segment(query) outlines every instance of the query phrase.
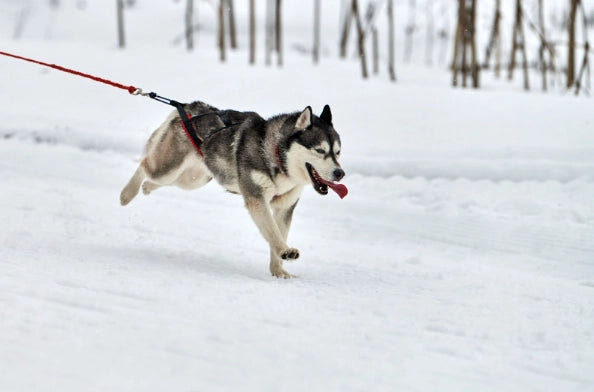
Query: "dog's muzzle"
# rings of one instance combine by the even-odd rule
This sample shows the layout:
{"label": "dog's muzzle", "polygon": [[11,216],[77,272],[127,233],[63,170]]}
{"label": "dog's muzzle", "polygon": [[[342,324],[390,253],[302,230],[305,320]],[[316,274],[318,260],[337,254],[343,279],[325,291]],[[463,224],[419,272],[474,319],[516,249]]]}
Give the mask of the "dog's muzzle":
{"label": "dog's muzzle", "polygon": [[[319,194],[324,195],[328,194],[328,188],[330,188],[339,195],[341,199],[345,197],[348,193],[348,189],[345,185],[337,183],[323,179],[315,169],[310,163],[306,163],[306,167],[314,188]],[[345,174],[343,170],[337,167],[332,173],[335,181],[339,181],[343,178]]]}

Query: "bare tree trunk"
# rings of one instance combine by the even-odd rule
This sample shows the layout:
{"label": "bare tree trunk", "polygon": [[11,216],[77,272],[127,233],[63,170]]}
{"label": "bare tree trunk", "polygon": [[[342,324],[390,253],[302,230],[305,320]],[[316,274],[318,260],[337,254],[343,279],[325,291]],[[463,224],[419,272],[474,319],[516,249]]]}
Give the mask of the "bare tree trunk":
{"label": "bare tree trunk", "polygon": [[[522,57],[522,65],[524,77],[524,90],[530,90],[529,81],[529,75],[528,62],[526,50],[526,43],[525,36],[523,28],[522,20],[523,14],[523,9],[524,8],[520,7],[520,13],[519,28],[521,33],[522,41],[521,47]],[[520,0],[517,1],[520,2]]]}
{"label": "bare tree trunk", "polygon": [[265,33],[265,63],[267,66],[271,65],[272,59],[273,44],[274,34],[274,12],[273,8],[274,4],[274,0],[267,0],[266,12]]}
{"label": "bare tree trunk", "polygon": [[[483,65],[484,68],[488,68],[491,56],[494,49],[497,52],[501,45],[500,30],[501,13],[500,8],[500,0],[496,0],[494,13],[494,17],[490,36],[488,45],[486,49],[485,58]],[[496,63],[496,77],[499,77],[497,70],[499,70]]]}
{"label": "bare tree trunk", "polygon": [[226,0],[219,0],[218,15],[219,22],[218,27],[218,44],[220,52],[220,62],[226,62],[225,33],[225,13],[224,11]]}
{"label": "bare tree trunk", "polygon": [[283,57],[282,34],[282,25],[281,0],[276,0],[275,15],[275,47],[277,54],[277,60],[278,66],[283,66]]}
{"label": "bare tree trunk", "polygon": [[13,34],[12,38],[15,40],[20,39],[21,36],[28,19],[30,11],[29,5],[23,5],[18,15],[17,20],[14,27]]}
{"label": "bare tree trunk", "polygon": [[[449,47],[450,43],[449,38],[450,27],[449,18],[445,17],[447,18],[443,18],[443,24],[441,24],[437,34],[439,41],[440,46],[439,50],[438,59],[440,65],[443,65],[446,60],[447,55],[447,51]],[[440,7],[438,13],[440,15],[447,15],[449,7],[450,2],[440,2]]]}
{"label": "bare tree trunk", "polygon": [[255,49],[256,41],[256,30],[255,7],[255,0],[250,0],[249,3],[249,44],[250,48],[249,57],[249,64],[255,64],[255,57],[256,47]]}
{"label": "bare tree trunk", "polygon": [[567,74],[567,79],[566,86],[568,89],[572,87],[575,81],[575,56],[576,42],[575,38],[576,30],[575,32],[577,11],[579,0],[571,0],[570,7],[569,19],[568,28],[568,51]]}
{"label": "bare tree trunk", "polygon": [[[462,4],[464,7],[462,17],[462,26],[463,28],[461,36],[462,44],[461,60],[462,78],[462,87],[467,87],[468,68],[467,63],[467,57],[469,37],[468,24],[468,13],[466,8],[466,4]],[[465,3],[466,0],[463,0],[463,3]]]}
{"label": "bare tree trunk", "polygon": [[426,7],[426,35],[425,58],[425,63],[428,65],[432,65],[433,56],[433,52],[435,33],[435,29],[433,13],[433,5],[434,5],[432,0],[427,0]]}
{"label": "bare tree trunk", "polygon": [[590,50],[589,42],[586,42],[584,48],[584,55],[580,69],[577,77],[575,81],[575,96],[579,95],[580,89],[582,87],[582,83],[581,80],[584,74],[584,71],[586,71],[588,76],[588,79],[586,84],[589,85],[589,58],[588,54]]}
{"label": "bare tree trunk", "polygon": [[233,49],[237,49],[236,28],[234,10],[234,0],[226,0],[227,4],[227,11],[229,22],[229,30],[230,48]]}
{"label": "bare tree trunk", "polygon": [[376,26],[371,28],[372,42],[372,52],[373,61],[372,59],[373,67],[373,73],[378,75],[379,71],[379,55],[378,38],[378,34]]}
{"label": "bare tree trunk", "polygon": [[524,73],[524,89],[529,91],[529,82],[528,65],[525,44],[525,37],[523,27],[523,9],[521,0],[516,0],[515,14],[515,18],[513,30],[512,49],[508,73],[508,78],[510,81],[513,77],[513,73],[516,66],[516,52],[520,50],[523,58],[522,62],[522,66]]}
{"label": "bare tree trunk", "polygon": [[409,0],[409,20],[407,25],[405,29],[406,39],[405,43],[404,60],[407,63],[409,63],[412,55],[413,45],[413,38],[416,28],[415,16],[416,12],[416,0]]}
{"label": "bare tree trunk", "polygon": [[[458,0],[459,9],[458,16],[458,20],[454,50],[454,56],[452,66],[453,75],[452,84],[456,87],[458,80],[458,73],[462,73],[462,87],[466,87],[468,75],[472,80],[472,84],[474,88],[479,88],[479,67],[477,62],[476,39],[476,0]],[[470,54],[470,60],[467,59]]]}
{"label": "bare tree trunk", "polygon": [[[508,80],[512,80],[515,67],[516,67],[516,62],[517,40],[518,30],[516,26],[517,22],[517,10],[516,12],[516,21],[513,28],[512,39],[512,46],[510,58],[509,62],[508,75]],[[516,0],[516,8],[518,5],[518,0]]]}
{"label": "bare tree trunk", "polygon": [[192,50],[194,45],[193,36],[193,0],[186,0],[185,25],[186,41],[187,50]]}
{"label": "bare tree trunk", "polygon": [[[451,68],[452,68],[452,83],[453,87],[458,85],[458,73],[463,72],[461,69],[461,65],[459,60],[460,56],[461,44],[463,32],[464,7],[464,0],[458,0],[458,20],[456,26],[456,31],[454,41],[454,51]],[[464,50],[464,48],[461,49]]]}
{"label": "bare tree trunk", "polygon": [[364,79],[368,78],[368,73],[366,61],[365,42],[365,38],[358,7],[358,0],[352,0],[352,13],[356,23],[357,32],[358,36],[358,44],[359,56],[361,60],[362,72],[362,76]]}
{"label": "bare tree trunk", "polygon": [[585,74],[586,76],[586,92],[588,92],[590,87],[590,69],[589,60],[590,48],[588,32],[588,21],[582,1],[578,0],[579,6],[581,12],[582,18],[582,26],[584,45],[584,53],[582,63],[579,71],[575,81],[575,96],[579,95],[580,90],[582,86],[582,79]]}
{"label": "bare tree trunk", "polygon": [[391,81],[396,81],[396,76],[394,62],[394,28],[393,5],[393,0],[388,0],[387,6],[388,28],[388,70]]}
{"label": "bare tree trunk", "polygon": [[315,65],[319,62],[320,48],[320,0],[315,0],[314,5],[314,23],[313,42],[313,46],[312,50],[313,54],[313,61]]}
{"label": "bare tree trunk", "polygon": [[496,48],[495,59],[494,73],[496,78],[499,78],[501,73],[501,66],[502,62],[501,59],[502,55],[502,51],[501,38],[499,38],[499,42]]}
{"label": "bare tree trunk", "polygon": [[473,88],[479,88],[479,68],[477,59],[476,36],[476,0],[471,0],[470,17],[471,34],[469,38],[470,39],[471,61],[471,75],[473,84]]}
{"label": "bare tree trunk", "polygon": [[118,33],[118,47],[120,48],[124,48],[125,46],[125,41],[124,18],[124,5],[123,0],[116,0],[117,17]]}
{"label": "bare tree trunk", "polygon": [[354,0],[349,0],[349,5],[345,11],[344,18],[342,22],[342,30],[340,42],[340,57],[346,59],[348,38],[351,27],[352,13],[352,1]]}
{"label": "bare tree trunk", "polygon": [[547,91],[548,88],[547,83],[547,65],[545,61],[546,37],[546,32],[544,23],[544,19],[543,0],[538,0],[538,15],[540,31],[541,33],[540,38],[541,40],[539,50],[539,59],[542,77],[542,87],[543,91]]}

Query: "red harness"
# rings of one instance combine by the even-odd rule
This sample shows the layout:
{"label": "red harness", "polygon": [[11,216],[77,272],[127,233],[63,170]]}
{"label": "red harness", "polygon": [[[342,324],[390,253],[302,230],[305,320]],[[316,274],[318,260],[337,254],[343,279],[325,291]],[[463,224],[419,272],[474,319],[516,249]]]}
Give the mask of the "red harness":
{"label": "red harness", "polygon": [[[200,156],[204,157],[203,153],[200,148],[200,145],[204,142],[198,135],[191,121],[191,116],[188,112],[187,115],[181,106],[177,109],[180,113],[181,121],[181,125],[188,138],[197,151]],[[181,113],[186,114],[187,120],[184,120]],[[192,132],[188,129],[189,127],[192,131]]]}
{"label": "red harness", "polygon": [[276,158],[276,163],[278,167],[280,172],[285,175],[285,171],[283,169],[282,163],[281,162],[279,153],[278,149],[278,145],[276,145],[274,150],[275,160]]}

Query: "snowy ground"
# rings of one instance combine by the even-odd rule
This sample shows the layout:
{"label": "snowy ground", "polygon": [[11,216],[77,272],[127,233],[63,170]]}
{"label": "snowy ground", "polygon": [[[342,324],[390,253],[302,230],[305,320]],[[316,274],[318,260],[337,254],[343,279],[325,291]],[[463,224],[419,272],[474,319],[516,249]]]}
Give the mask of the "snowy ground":
{"label": "snowy ground", "polygon": [[[393,85],[383,80],[359,81],[356,64],[325,58],[319,68],[294,53],[284,69],[247,68],[245,51],[232,55],[228,65],[217,64],[215,52],[205,48],[187,55],[179,47],[136,45],[121,53],[108,45],[86,45],[75,40],[10,40],[7,34],[0,39],[1,49],[66,65],[183,100],[198,98],[218,106],[257,111],[266,116],[311,105],[317,113],[329,102],[343,140],[343,164],[350,193],[343,201],[333,194],[323,197],[307,188],[296,213],[288,244],[299,248],[303,257],[286,267],[298,279],[280,280],[268,276],[268,250],[237,196],[225,193],[215,182],[191,193],[165,188],[121,208],[118,194],[136,166],[145,140],[171,109],[166,106],[79,78],[0,57],[0,179],[0,363],[0,391],[229,391],[319,391],[590,391],[594,381],[594,133],[591,99],[521,92],[521,86],[486,80],[481,91],[452,90],[447,73],[399,64],[400,83]],[[196,72],[187,71],[188,60],[196,64]]]}

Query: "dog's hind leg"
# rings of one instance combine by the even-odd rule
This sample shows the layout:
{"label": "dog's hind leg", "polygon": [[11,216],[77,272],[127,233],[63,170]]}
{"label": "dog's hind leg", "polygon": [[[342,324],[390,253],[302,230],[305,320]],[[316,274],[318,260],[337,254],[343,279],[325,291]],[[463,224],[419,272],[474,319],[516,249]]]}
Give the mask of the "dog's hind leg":
{"label": "dog's hind leg", "polygon": [[184,190],[192,190],[203,186],[213,179],[212,175],[202,160],[193,160],[186,167],[172,184]]}
{"label": "dog's hind leg", "polygon": [[122,206],[127,205],[138,193],[141,185],[143,181],[146,177],[146,172],[144,166],[144,159],[140,164],[132,177],[129,181],[127,185],[122,189],[120,196],[120,202]]}
{"label": "dog's hind leg", "polygon": [[142,183],[142,190],[144,195],[148,195],[153,191],[163,186],[148,180],[147,180]]}

